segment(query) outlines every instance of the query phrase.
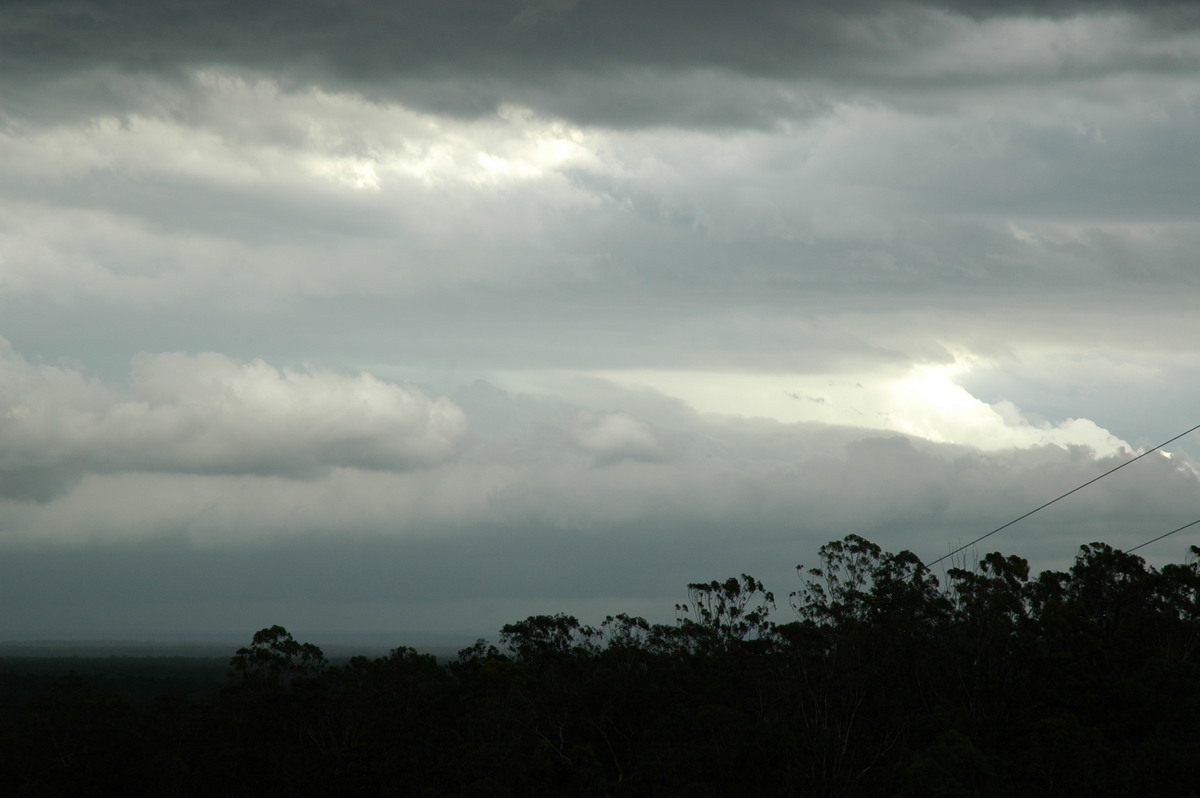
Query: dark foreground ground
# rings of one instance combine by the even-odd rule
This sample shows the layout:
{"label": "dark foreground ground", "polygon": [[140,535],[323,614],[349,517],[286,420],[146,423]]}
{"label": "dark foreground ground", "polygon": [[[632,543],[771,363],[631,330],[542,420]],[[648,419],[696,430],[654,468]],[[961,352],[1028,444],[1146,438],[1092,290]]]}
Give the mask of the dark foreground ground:
{"label": "dark foreground ground", "polygon": [[1072,569],[1032,576],[1021,558],[989,554],[972,570],[952,569],[940,585],[910,553],[890,554],[855,536],[824,546],[819,567],[801,572],[803,588],[780,602],[751,576],[691,585],[674,625],[654,625],[620,615],[593,629],[565,615],[534,616],[502,628],[496,645],[480,641],[449,661],[408,648],[350,657],[298,641],[279,626],[263,629],[244,647],[220,656],[138,656],[117,649],[102,657],[8,656],[0,660],[0,795],[49,796],[795,796],[1193,796],[1200,787],[1200,548],[1186,563],[1151,569],[1139,558],[1097,543],[1083,547]]}

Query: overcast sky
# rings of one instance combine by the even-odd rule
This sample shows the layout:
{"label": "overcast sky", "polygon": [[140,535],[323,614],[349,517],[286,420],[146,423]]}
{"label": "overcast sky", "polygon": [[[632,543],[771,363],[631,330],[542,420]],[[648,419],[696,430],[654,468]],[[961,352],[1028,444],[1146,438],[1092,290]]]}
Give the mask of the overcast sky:
{"label": "overcast sky", "polygon": [[[266,2],[0,1],[0,638],[243,636],[277,622],[297,633],[487,633],[532,613],[569,611],[592,623],[620,610],[666,620],[689,582],[751,573],[782,597],[821,544],[853,532],[930,561],[1200,421],[1200,147],[1200,13],[1194,3],[820,2],[813,0],[270,0]],[[1196,442],[1187,438],[993,538],[965,558],[998,549],[1064,568],[1081,544],[1099,539],[1126,548],[1200,517]],[[1183,559],[1198,536],[1189,530],[1139,552],[1156,562]]]}

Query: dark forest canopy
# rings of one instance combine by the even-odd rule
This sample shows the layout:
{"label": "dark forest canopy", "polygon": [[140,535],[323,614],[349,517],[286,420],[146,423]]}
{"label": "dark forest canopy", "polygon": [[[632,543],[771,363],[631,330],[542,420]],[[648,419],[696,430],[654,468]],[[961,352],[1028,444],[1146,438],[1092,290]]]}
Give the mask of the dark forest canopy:
{"label": "dark forest canopy", "polygon": [[992,552],[970,567],[950,568],[939,581],[911,552],[889,553],[859,536],[822,546],[817,567],[798,567],[799,583],[785,603],[750,576],[690,585],[672,625],[619,614],[592,628],[567,615],[541,615],[504,626],[495,645],[481,640],[447,664],[408,648],[338,666],[279,626],[265,628],[232,657],[227,686],[212,700],[165,694],[145,704],[95,690],[73,673],[0,725],[0,793],[37,795],[711,795],[938,796],[1195,795],[1194,763],[1200,760],[1200,548],[1184,563],[1150,568],[1143,559],[1096,542],[1082,547],[1071,569],[1032,576],[1025,560]]}

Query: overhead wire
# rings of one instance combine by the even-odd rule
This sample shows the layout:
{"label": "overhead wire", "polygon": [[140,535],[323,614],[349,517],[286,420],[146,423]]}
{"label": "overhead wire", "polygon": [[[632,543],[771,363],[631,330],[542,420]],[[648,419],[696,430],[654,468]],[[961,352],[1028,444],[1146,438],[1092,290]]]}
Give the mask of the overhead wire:
{"label": "overhead wire", "polygon": [[[924,565],[928,568],[938,564],[954,556],[986,539],[1085,488],[1151,454],[1197,430],[1200,430],[1200,423],[1190,428],[1116,466],[1010,521],[992,530]],[[1200,523],[1200,518],[1196,521],[1143,543],[1128,551],[1132,551]]]}
{"label": "overhead wire", "polygon": [[1130,553],[1170,536],[1196,525],[1200,524],[1200,518],[1194,521],[1170,531],[1157,536],[1138,545],[1126,550],[1126,553]]}

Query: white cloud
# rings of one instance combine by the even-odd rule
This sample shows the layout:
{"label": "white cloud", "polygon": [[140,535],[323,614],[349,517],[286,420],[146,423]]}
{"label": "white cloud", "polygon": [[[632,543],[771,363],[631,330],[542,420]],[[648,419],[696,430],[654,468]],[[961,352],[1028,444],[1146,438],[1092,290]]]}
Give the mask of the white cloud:
{"label": "white cloud", "polygon": [[119,391],[70,369],[28,364],[6,345],[0,352],[4,381],[0,385],[0,473],[21,473],[33,470],[75,473],[130,471],[311,476],[333,466],[388,470],[419,468],[445,462],[458,453],[467,430],[466,415],[448,398],[430,399],[418,390],[383,381],[369,374],[347,375],[322,369],[278,369],[261,361],[245,362],[214,353],[141,355],[134,360],[129,390]]}
{"label": "white cloud", "polygon": [[663,456],[662,448],[650,425],[627,414],[619,412],[599,414],[584,411],[577,419],[574,432],[578,444],[596,456],[598,462],[609,463],[627,459],[638,460],[657,460]]}
{"label": "white cloud", "polygon": [[185,88],[161,88],[162,97],[131,115],[98,115],[82,122],[0,126],[0,210],[10,223],[0,228],[0,296],[103,297],[110,300],[157,303],[219,292],[253,307],[286,295],[354,294],[364,283],[383,293],[408,293],[415,287],[479,282],[493,284],[524,275],[563,274],[563,258],[545,256],[555,235],[550,218],[596,206],[594,200],[568,185],[562,171],[596,162],[588,132],[509,105],[478,121],[447,119],[346,93],[282,90],[274,81],[218,71],[200,71]]}
{"label": "white cloud", "polygon": [[[341,188],[379,188],[389,179],[417,178],[426,186],[444,182],[475,184],[534,179],[552,170],[593,161],[584,129],[513,106],[504,106],[491,116],[475,120],[447,119],[394,104],[373,102],[353,92],[330,92],[317,89],[285,90],[274,80],[210,68],[195,72],[185,88],[161,84],[157,98],[136,112],[119,115],[96,115],[84,121],[13,125],[0,129],[5,177],[13,183],[36,180],[55,181],[103,170],[115,176],[152,172],[187,179],[241,186],[275,183],[309,191],[337,192]],[[360,181],[363,174],[374,175],[368,184]],[[117,82],[134,79],[112,76]]]}

